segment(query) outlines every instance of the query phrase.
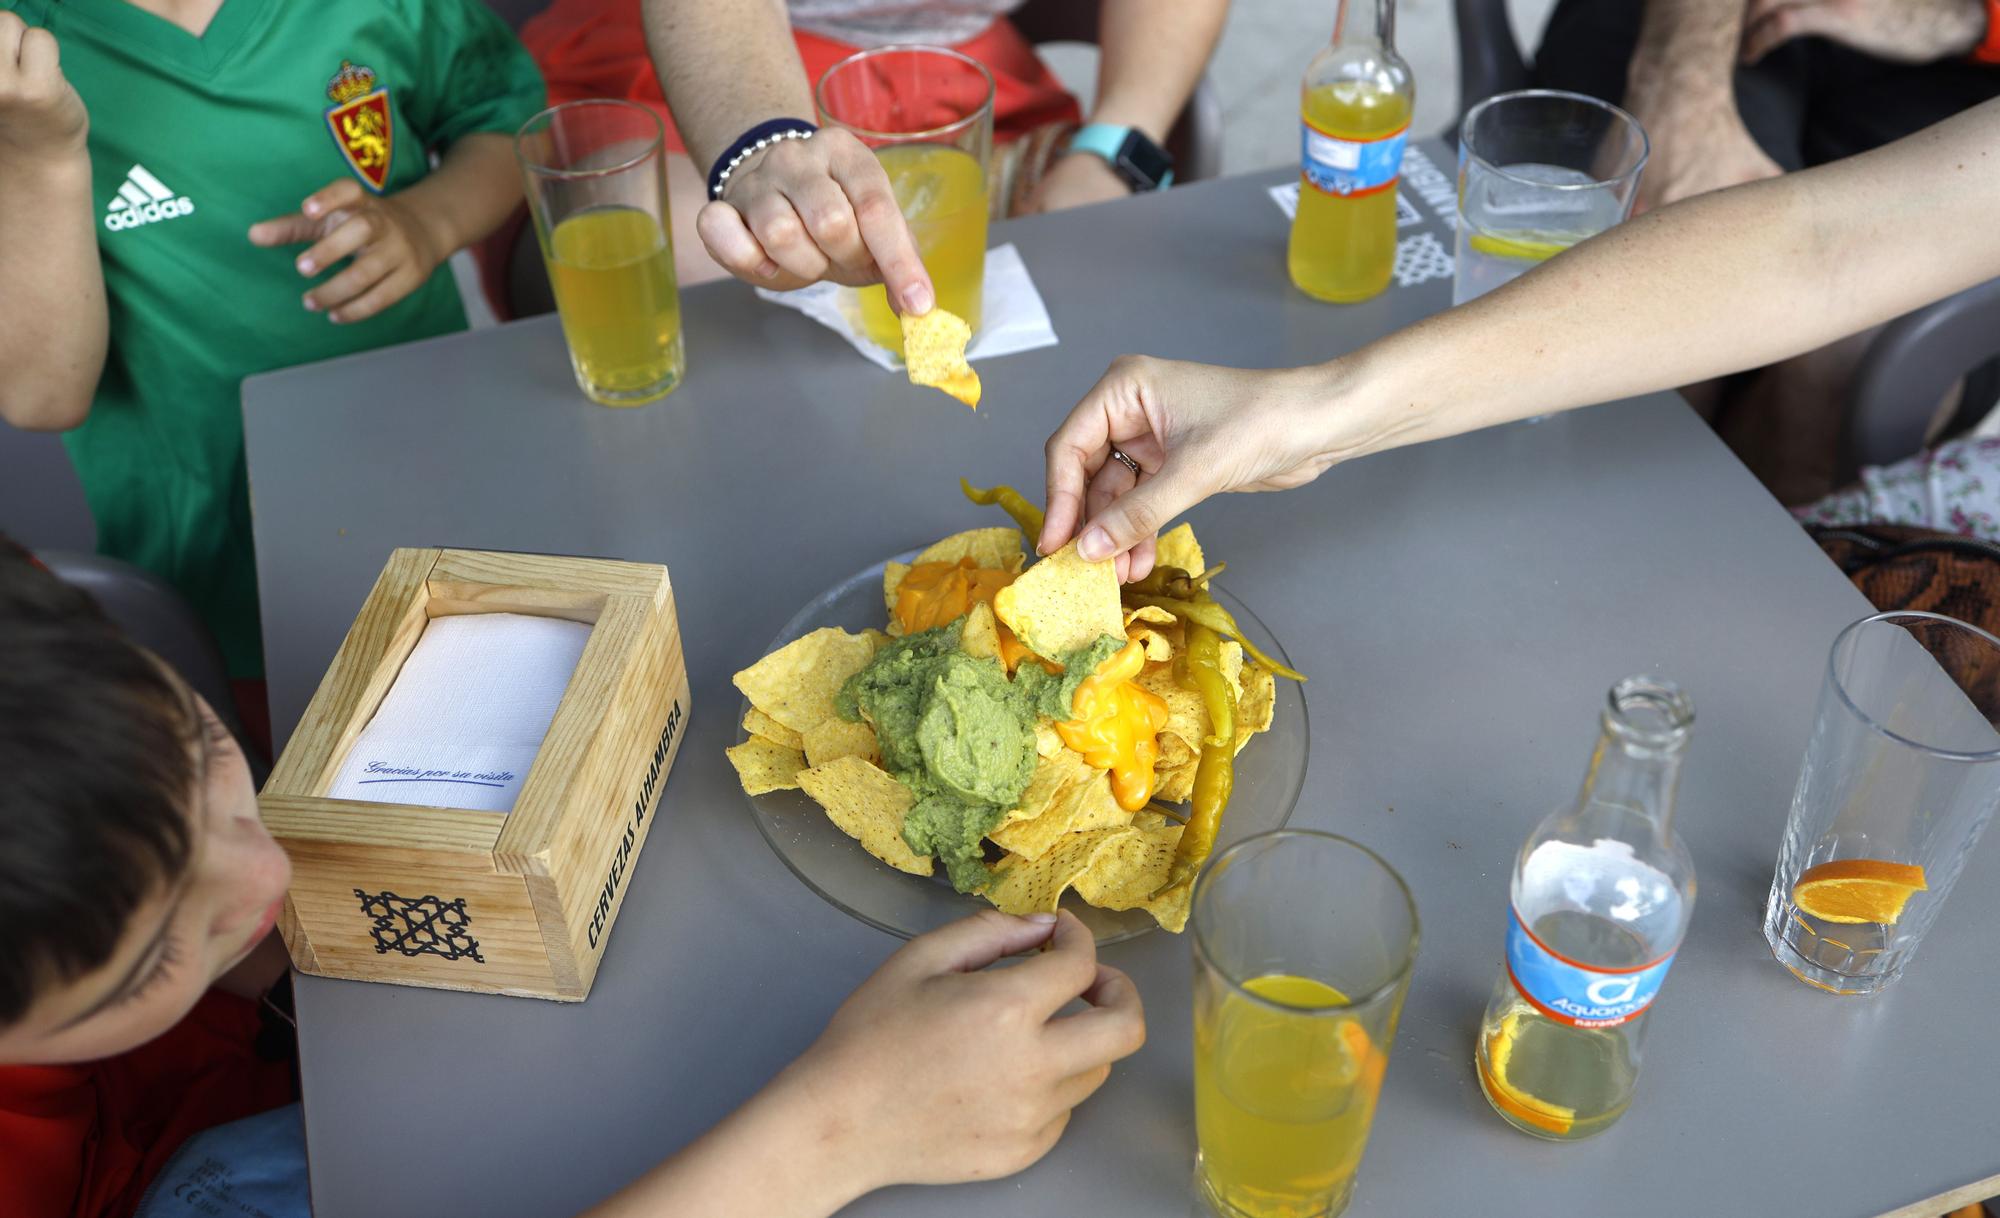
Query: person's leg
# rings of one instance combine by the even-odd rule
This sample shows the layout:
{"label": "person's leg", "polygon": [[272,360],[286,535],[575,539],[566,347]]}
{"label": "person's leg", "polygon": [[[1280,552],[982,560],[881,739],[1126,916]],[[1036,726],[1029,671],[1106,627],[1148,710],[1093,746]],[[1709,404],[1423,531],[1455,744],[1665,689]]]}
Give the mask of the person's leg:
{"label": "person's leg", "polygon": [[[1643,13],[1643,0],[1557,0],[1535,54],[1531,72],[1535,87],[1569,90],[1623,105],[1629,65],[1637,45]],[[1800,150],[1806,118],[1808,56],[1795,47],[1782,47],[1753,67],[1735,71],[1737,108],[1750,132],[1767,154],[1788,170],[1803,167]]]}

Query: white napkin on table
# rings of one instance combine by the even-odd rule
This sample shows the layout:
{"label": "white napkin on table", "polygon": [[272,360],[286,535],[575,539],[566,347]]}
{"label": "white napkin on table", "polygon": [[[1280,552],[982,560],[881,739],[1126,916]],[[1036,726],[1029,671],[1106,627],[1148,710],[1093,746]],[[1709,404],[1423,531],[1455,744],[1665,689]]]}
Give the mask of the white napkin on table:
{"label": "white napkin on table", "polygon": [[[967,356],[971,361],[1058,344],[1046,307],[1015,246],[1010,243],[987,250],[983,281],[981,326],[968,347]],[[884,369],[901,370],[903,361],[865,336],[848,314],[847,296],[853,290],[827,282],[788,292],[755,289],[761,298],[798,310],[836,332],[866,358]]]}
{"label": "white napkin on table", "polygon": [[591,627],[567,620],[506,613],[447,616],[431,620],[377,710],[347,756],[328,795],[338,799],[510,812],[590,635]]}

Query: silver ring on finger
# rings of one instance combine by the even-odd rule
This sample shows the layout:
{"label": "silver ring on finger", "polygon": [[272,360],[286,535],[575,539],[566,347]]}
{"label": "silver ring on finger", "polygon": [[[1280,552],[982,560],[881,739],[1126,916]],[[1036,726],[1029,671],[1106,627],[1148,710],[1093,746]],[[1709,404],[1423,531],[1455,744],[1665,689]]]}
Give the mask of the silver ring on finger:
{"label": "silver ring on finger", "polygon": [[1142,474],[1141,467],[1135,460],[1118,448],[1114,447],[1109,451],[1110,458],[1121,464],[1129,470],[1137,480]]}

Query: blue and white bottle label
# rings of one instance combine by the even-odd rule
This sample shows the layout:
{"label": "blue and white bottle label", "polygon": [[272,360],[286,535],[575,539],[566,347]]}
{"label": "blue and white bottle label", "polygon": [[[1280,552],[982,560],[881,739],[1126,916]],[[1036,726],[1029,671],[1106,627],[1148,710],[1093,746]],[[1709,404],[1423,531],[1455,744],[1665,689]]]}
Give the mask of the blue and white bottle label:
{"label": "blue and white bottle label", "polygon": [[1511,910],[1506,943],[1507,968],[1517,991],[1543,1014],[1559,1022],[1582,1028],[1616,1027],[1640,1015],[1656,997],[1673,960],[1674,952],[1646,965],[1624,970],[1591,968],[1562,957],[1543,944],[1523,923],[1517,911]]}
{"label": "blue and white bottle label", "polygon": [[1350,140],[1327,133],[1302,120],[1302,173],[1309,183],[1322,192],[1347,197],[1370,194],[1391,187],[1398,177],[1408,132],[1407,126],[1392,134],[1364,141]]}

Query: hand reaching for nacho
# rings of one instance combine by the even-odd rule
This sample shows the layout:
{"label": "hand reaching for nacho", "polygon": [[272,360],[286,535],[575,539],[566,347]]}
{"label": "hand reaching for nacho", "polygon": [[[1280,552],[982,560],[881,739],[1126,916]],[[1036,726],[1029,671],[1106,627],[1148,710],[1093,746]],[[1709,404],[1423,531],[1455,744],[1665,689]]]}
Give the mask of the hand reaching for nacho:
{"label": "hand reaching for nacho", "polygon": [[[1076,536],[1080,556],[1092,561],[1115,557],[1121,581],[1142,580],[1153,569],[1153,537],[1167,522],[1213,493],[1289,489],[1313,480],[1339,457],[1314,441],[1315,429],[1301,425],[1323,395],[1324,369],[1245,370],[1127,355],[1116,361],[1049,439],[1045,447],[1047,487],[1046,518],[1036,548],[1050,554]],[[1140,466],[1137,475],[1111,455],[1115,448]]]}
{"label": "hand reaching for nacho", "polygon": [[[1146,1034],[1139,994],[1125,973],[1097,962],[1092,935],[1072,914],[1019,918],[987,910],[913,940],[892,956],[841,1005],[818,1040],[760,1093],[707,1134],[594,1211],[590,1218],[630,1218],[667,1213],[754,1213],[770,1218],[819,1218],[874,1189],[900,1183],[947,1183],[1008,1176],[1039,1160],[1060,1137],[1072,1109],[1105,1082],[1112,1062],[1137,1051]],[[1043,949],[1008,968],[989,968],[1004,958]],[[1087,1009],[1060,1014],[1079,999]]]}

